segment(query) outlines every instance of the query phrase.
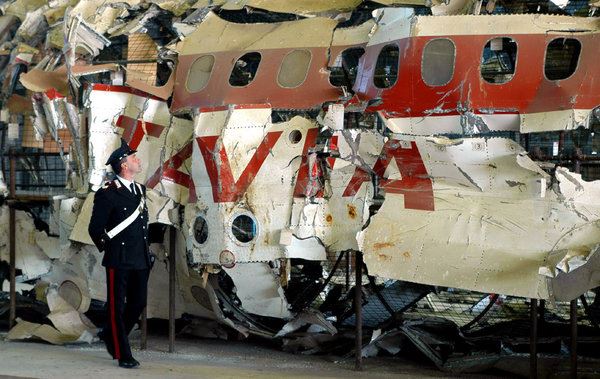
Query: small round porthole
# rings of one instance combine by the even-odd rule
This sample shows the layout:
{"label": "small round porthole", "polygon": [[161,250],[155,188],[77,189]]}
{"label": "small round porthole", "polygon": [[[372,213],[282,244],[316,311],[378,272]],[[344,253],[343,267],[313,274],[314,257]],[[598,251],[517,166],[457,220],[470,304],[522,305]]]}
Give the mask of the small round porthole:
{"label": "small round porthole", "polygon": [[256,223],[254,219],[248,215],[244,214],[236,216],[232,223],[232,233],[236,239],[240,242],[245,243],[252,241],[255,237],[257,233],[256,229]]}
{"label": "small round porthole", "polygon": [[289,139],[292,144],[296,144],[300,142],[302,138],[302,133],[298,130],[292,130],[289,135]]}
{"label": "small round porthole", "polygon": [[203,216],[198,216],[195,221],[193,229],[194,233],[194,237],[195,241],[199,244],[201,244],[205,243],[208,237],[208,226],[206,220]]}

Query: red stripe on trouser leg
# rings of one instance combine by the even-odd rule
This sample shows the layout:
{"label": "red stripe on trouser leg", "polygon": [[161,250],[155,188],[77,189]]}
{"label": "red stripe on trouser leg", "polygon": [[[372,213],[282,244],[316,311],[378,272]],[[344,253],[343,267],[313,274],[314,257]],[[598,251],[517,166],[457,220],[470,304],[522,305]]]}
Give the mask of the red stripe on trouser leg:
{"label": "red stripe on trouser leg", "polygon": [[115,314],[115,298],[114,275],[114,269],[110,268],[109,271],[109,288],[110,286],[109,297],[110,295],[109,303],[111,319],[111,326],[115,356],[116,359],[120,359],[120,347],[117,334],[117,328]]}

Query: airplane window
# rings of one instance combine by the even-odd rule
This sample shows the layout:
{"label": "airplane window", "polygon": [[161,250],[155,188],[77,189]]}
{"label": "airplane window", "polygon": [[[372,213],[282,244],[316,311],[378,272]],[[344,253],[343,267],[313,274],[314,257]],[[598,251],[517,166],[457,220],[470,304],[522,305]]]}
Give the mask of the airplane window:
{"label": "airplane window", "polygon": [[386,45],[381,51],[378,56],[375,69],[373,83],[378,88],[388,88],[393,86],[397,80],[398,71],[399,49],[397,45]]}
{"label": "airplane window", "polygon": [[278,75],[278,83],[281,87],[290,88],[294,88],[300,86],[305,80],[307,76],[312,56],[310,50],[294,50],[286,55],[283,60]]}
{"label": "airplane window", "polygon": [[214,56],[210,55],[206,55],[200,57],[196,59],[189,69],[187,78],[186,85],[188,92],[197,92],[203,89],[208,83],[214,64]]}
{"label": "airplane window", "polygon": [[302,138],[302,133],[298,130],[292,130],[289,135],[289,139],[292,144],[296,144],[300,142]]}
{"label": "airplane window", "polygon": [[330,70],[330,75],[329,80],[332,85],[338,87],[344,86],[348,88],[352,88],[356,78],[358,67],[360,57],[366,52],[363,48],[357,47],[359,48],[349,48],[345,50],[338,56]]}
{"label": "airplane window", "polygon": [[449,39],[435,39],[428,42],[424,48],[422,56],[422,78],[425,83],[430,86],[442,86],[448,84],[451,80],[454,73],[455,51],[454,43]]}
{"label": "airplane window", "polygon": [[235,238],[242,243],[246,243],[251,241],[255,238],[256,234],[256,226],[255,222],[253,218],[245,214],[241,214],[236,217],[233,221],[232,226],[232,232]]}
{"label": "airplane window", "polygon": [[257,71],[261,58],[260,53],[256,52],[251,52],[245,54],[237,60],[233,67],[229,80],[230,85],[238,87],[242,87],[248,85],[253,81]]}
{"label": "airplane window", "polygon": [[577,39],[567,38],[558,38],[551,41],[547,46],[544,70],[545,75],[548,80],[561,80],[569,78],[576,71],[581,50],[581,44]]}
{"label": "airplane window", "polygon": [[197,243],[202,244],[207,241],[208,235],[208,226],[205,218],[201,216],[199,216],[195,219],[193,230],[194,228],[194,237]]}
{"label": "airplane window", "polygon": [[483,50],[481,61],[481,74],[484,80],[490,83],[501,84],[506,83],[512,79],[515,73],[517,54],[517,44],[513,39],[504,37],[505,38],[495,38],[488,41]]}

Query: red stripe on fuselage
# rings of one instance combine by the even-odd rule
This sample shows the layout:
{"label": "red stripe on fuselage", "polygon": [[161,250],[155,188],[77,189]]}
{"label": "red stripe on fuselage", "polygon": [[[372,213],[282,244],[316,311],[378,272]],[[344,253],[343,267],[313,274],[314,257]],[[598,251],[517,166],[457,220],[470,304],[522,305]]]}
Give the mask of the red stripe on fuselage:
{"label": "red stripe on fuselage", "polygon": [[[374,111],[383,110],[392,118],[412,117],[443,116],[457,114],[468,110],[477,113],[517,113],[521,114],[558,111],[566,109],[592,109],[600,105],[600,81],[589,80],[598,70],[596,63],[596,47],[600,41],[600,34],[573,35],[541,34],[505,34],[493,35],[462,35],[413,37],[370,46],[362,58],[356,83],[354,89],[364,101],[380,96],[384,102],[367,110]],[[500,84],[486,82],[481,75],[481,59],[484,47],[492,38],[511,37],[518,45],[515,73],[510,81]],[[440,86],[428,86],[422,79],[422,57],[424,48],[429,41],[441,38],[449,38],[455,45],[454,75],[447,84]],[[547,45],[556,38],[575,38],[581,42],[582,47],[577,68],[573,75],[563,80],[547,80],[544,74],[544,68]],[[395,43],[399,48],[399,69],[396,84],[386,89],[375,88],[373,81],[376,59],[383,47]]]}

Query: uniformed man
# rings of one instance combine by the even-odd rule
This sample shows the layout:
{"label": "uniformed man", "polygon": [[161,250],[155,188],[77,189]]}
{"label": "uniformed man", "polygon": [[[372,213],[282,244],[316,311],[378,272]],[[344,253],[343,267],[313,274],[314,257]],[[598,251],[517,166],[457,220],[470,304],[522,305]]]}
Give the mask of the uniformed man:
{"label": "uniformed man", "polygon": [[93,210],[88,231],[98,250],[105,253],[101,264],[106,267],[107,289],[107,321],[105,327],[98,335],[105,343],[109,354],[118,361],[120,368],[134,368],[139,366],[139,362],[133,358],[128,339],[128,335],[138,320],[146,305],[147,295],[147,283],[151,266],[151,260],[148,244],[148,211],[145,203],[146,187],[134,181],[134,176],[141,172],[142,166],[140,159],[135,155],[136,151],[131,149],[124,140],[120,140],[122,145],[111,154],[106,164],[111,166],[116,176],[114,180],[107,183],[95,193]]}

